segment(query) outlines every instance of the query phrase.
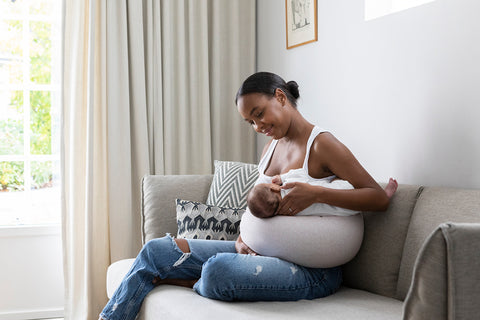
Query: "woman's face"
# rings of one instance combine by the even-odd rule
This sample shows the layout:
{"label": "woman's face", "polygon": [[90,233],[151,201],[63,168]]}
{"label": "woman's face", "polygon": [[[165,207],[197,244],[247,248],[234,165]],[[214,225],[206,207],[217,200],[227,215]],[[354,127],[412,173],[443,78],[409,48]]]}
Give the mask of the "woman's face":
{"label": "woman's face", "polygon": [[241,96],[237,101],[237,107],[240,114],[248,123],[250,123],[256,132],[264,134],[275,139],[279,139],[284,136],[289,124],[288,115],[286,111],[285,104],[286,97],[282,94],[278,94],[279,90],[277,88],[277,94],[273,97],[258,93],[252,93]]}

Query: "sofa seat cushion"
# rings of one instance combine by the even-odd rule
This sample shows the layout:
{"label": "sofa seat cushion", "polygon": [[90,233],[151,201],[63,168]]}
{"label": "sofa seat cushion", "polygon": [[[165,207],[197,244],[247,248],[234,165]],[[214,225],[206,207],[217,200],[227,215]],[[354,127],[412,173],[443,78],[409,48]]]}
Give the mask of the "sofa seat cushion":
{"label": "sofa seat cushion", "polygon": [[[315,319],[319,320],[354,319],[385,320],[394,319],[398,320],[402,318],[402,301],[360,290],[343,287],[336,293],[325,298],[312,300],[303,300],[291,302],[225,302],[204,298],[188,288],[165,285],[162,285],[151,291],[144,301],[140,314],[139,320],[176,319],[191,319],[194,315],[196,319],[222,320],[249,319]],[[110,299],[133,263],[134,259],[124,259],[116,262],[109,267],[107,274],[107,294]]]}
{"label": "sofa seat cushion", "polygon": [[139,320],[178,319],[202,319],[217,320],[280,319],[296,319],[337,320],[353,319],[386,320],[393,319],[398,320],[402,318],[402,301],[354,289],[343,287],[335,294],[325,298],[310,300],[303,300],[291,302],[225,302],[204,298],[188,288],[164,285],[154,289],[145,299],[139,315]]}

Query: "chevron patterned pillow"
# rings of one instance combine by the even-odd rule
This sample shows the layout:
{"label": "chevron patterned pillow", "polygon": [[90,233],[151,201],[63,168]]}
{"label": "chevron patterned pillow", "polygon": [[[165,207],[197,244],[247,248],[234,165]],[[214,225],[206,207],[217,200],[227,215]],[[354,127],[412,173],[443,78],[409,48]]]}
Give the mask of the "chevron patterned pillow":
{"label": "chevron patterned pillow", "polygon": [[239,227],[241,218],[245,210],[239,209],[224,208],[210,205],[206,205],[198,202],[176,199],[177,226],[178,224],[177,238],[216,240],[236,240],[240,232]]}
{"label": "chevron patterned pillow", "polygon": [[222,207],[237,208],[245,209],[247,205],[246,200],[247,194],[253,186],[259,175],[257,164],[250,164],[239,162],[220,161],[216,160],[214,162],[215,170],[213,179],[206,202],[209,205],[214,205]]}

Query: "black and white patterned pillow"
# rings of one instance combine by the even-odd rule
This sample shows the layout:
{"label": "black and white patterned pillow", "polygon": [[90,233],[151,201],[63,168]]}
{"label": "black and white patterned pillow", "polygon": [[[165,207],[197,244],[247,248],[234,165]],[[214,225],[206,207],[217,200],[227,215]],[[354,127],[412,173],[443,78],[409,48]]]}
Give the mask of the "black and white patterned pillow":
{"label": "black and white patterned pillow", "polygon": [[239,162],[220,161],[214,160],[215,170],[213,179],[206,202],[206,204],[233,208],[241,208],[245,209],[247,205],[246,200],[247,194],[253,186],[259,175],[257,164],[250,164]]}
{"label": "black and white patterned pillow", "polygon": [[240,221],[245,210],[219,207],[218,206],[208,205],[197,202],[179,199],[176,199],[176,205],[177,223],[178,227],[177,234],[177,238],[196,239],[219,240],[236,240],[240,232]]}

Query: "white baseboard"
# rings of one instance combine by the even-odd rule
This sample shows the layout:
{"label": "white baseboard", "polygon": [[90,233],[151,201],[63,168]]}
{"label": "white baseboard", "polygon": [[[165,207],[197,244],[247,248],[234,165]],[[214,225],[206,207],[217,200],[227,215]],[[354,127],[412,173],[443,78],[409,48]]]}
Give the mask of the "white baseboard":
{"label": "white baseboard", "polygon": [[0,312],[0,320],[24,320],[33,319],[56,318],[64,318],[64,311],[63,307],[61,308],[44,309],[32,310],[20,310],[5,312]]}

